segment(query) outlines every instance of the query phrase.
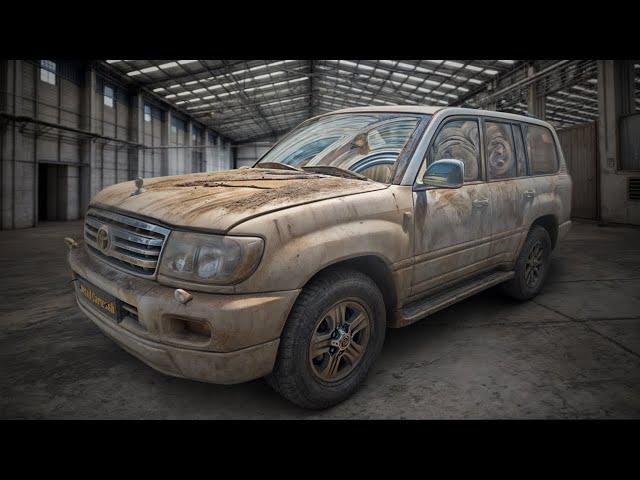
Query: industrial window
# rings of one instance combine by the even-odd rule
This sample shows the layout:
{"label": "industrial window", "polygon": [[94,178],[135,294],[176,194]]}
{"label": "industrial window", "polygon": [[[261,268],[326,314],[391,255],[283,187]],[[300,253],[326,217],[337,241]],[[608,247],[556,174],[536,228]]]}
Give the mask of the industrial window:
{"label": "industrial window", "polygon": [[145,104],[144,107],[144,121],[147,122],[151,122],[151,108],[149,105]]}
{"label": "industrial window", "polygon": [[555,143],[552,135],[549,129],[535,125],[528,125],[525,127],[526,133],[525,135],[526,139],[527,151],[530,164],[531,174],[535,175],[556,173],[558,169],[558,158]]}
{"label": "industrial window", "polygon": [[43,81],[52,85],[56,85],[56,63],[50,60],[40,60],[40,77],[41,81]]}
{"label": "industrial window", "polygon": [[456,159],[464,162],[464,182],[476,181],[480,179],[480,162],[479,129],[477,120],[453,120],[446,123],[438,133],[429,150],[428,164],[441,159]]}
{"label": "industrial window", "polygon": [[487,121],[485,123],[485,141],[488,175],[489,179],[501,179],[512,178],[517,175],[517,164],[511,125],[507,123],[502,123]]}
{"label": "industrial window", "polygon": [[113,107],[114,103],[114,89],[108,85],[104,85],[103,95],[104,101],[104,105],[111,107]]}

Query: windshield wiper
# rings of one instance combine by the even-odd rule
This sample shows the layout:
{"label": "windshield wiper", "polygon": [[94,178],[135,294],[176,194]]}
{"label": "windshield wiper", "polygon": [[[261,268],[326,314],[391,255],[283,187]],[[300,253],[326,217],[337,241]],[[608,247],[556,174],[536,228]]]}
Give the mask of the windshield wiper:
{"label": "windshield wiper", "polygon": [[261,162],[263,163],[259,163],[253,168],[269,168],[276,169],[291,170],[299,172],[303,172],[303,170],[299,168],[286,164],[275,162]]}
{"label": "windshield wiper", "polygon": [[318,173],[323,173],[336,176],[353,178],[366,181],[370,180],[369,178],[360,174],[340,167],[327,165],[314,165],[310,166],[303,166],[302,169],[307,170]]}

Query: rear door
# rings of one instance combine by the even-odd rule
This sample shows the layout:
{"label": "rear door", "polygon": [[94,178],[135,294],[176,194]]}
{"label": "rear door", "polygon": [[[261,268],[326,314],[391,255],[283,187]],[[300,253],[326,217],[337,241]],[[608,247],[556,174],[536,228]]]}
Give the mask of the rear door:
{"label": "rear door", "polygon": [[524,215],[531,202],[531,198],[533,186],[527,176],[527,168],[525,151],[522,134],[519,124],[497,118],[488,117],[483,119],[483,133],[485,148],[486,169],[492,207],[491,216],[491,246],[489,256],[494,264],[511,261],[526,227]]}
{"label": "rear door", "polygon": [[558,148],[551,131],[545,126],[523,123],[522,130],[528,165],[529,177],[527,181],[527,187],[524,193],[526,197],[525,209],[523,213],[525,225],[529,225],[541,216],[556,212],[558,205],[558,179],[559,161]]}

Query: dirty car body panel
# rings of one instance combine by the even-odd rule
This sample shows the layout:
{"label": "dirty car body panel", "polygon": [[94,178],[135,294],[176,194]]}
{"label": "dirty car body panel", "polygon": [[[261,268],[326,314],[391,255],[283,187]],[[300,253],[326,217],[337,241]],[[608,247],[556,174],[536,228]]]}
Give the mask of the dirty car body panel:
{"label": "dirty car body panel", "polygon": [[[388,148],[374,158],[370,147],[381,140],[366,126],[359,130],[369,143],[325,147],[315,158],[332,158],[346,150],[352,153],[349,165],[362,165],[362,158],[371,159],[371,175],[386,175],[386,182],[323,174],[321,169],[261,168],[259,161],[254,168],[146,179],[141,191],[130,181],[106,188],[91,199],[90,212],[104,213],[103,241],[110,244],[101,253],[97,235],[102,225],[90,226],[84,245],[70,249],[69,262],[77,287],[78,306],[103,332],[132,354],[163,373],[215,383],[237,383],[265,376],[273,370],[283,329],[300,293],[312,278],[331,267],[363,259],[358,265],[376,264],[376,280],[385,294],[389,326],[401,326],[402,308],[486,270],[512,268],[529,229],[542,216],[555,223],[557,242],[569,229],[571,182],[560,150],[557,173],[496,181],[487,178],[486,155],[482,134],[485,117],[508,122],[529,122],[549,128],[557,144],[557,137],[547,123],[514,115],[468,109],[400,106],[345,109],[338,114],[380,114],[373,124],[381,133],[384,128],[401,128],[388,120],[387,114],[410,114],[417,119],[402,148],[394,149],[395,163],[388,162]],[[175,232],[261,240],[263,250],[253,269],[237,282],[203,282],[173,277],[160,268]],[[416,188],[432,142],[445,122],[457,118],[471,118],[478,124],[478,177],[457,189]],[[111,318],[78,289],[82,282],[117,304],[119,314]],[[127,267],[129,261],[147,266],[144,275]],[[183,304],[175,293],[180,288],[192,296]],[[129,243],[118,236],[131,229]],[[156,227],[166,238],[144,229]],[[534,190],[534,197],[524,196]]]}

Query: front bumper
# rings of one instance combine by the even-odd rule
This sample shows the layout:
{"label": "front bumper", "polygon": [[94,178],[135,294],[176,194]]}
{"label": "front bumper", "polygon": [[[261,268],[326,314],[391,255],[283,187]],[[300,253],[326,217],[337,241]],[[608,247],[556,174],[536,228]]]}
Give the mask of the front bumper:
{"label": "front bumper", "polygon": [[[298,290],[253,294],[234,295],[191,292],[194,298],[186,304],[179,303],[174,297],[174,288],[163,286],[154,281],[140,278],[116,269],[88,254],[82,244],[69,252],[69,262],[74,278],[80,277],[123,302],[138,315],[128,315],[118,322],[100,312],[80,295],[76,296],[79,307],[102,331],[124,349],[152,367],[166,374],[208,382],[228,384],[244,382],[267,375],[273,368],[284,323],[297,296]],[[185,321],[208,324],[211,335],[206,337],[196,338],[176,334],[175,322]]]}

